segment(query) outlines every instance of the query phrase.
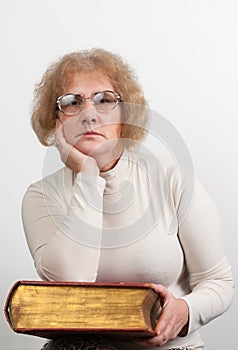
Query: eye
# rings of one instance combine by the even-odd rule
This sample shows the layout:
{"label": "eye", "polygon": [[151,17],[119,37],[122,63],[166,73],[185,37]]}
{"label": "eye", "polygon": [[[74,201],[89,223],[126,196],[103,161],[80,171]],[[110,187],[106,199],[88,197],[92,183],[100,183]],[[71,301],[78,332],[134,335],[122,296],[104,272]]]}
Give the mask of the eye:
{"label": "eye", "polygon": [[59,107],[62,112],[63,112],[67,115],[74,115],[78,113],[81,110],[84,103],[83,98],[81,95],[70,94],[66,94],[59,99]]}
{"label": "eye", "polygon": [[82,103],[82,97],[79,95],[66,95],[62,100],[62,105],[66,107],[69,106],[74,106],[81,105]]}
{"label": "eye", "polygon": [[96,104],[106,104],[115,103],[116,101],[116,99],[114,93],[109,91],[103,91],[105,92],[100,92],[95,94],[93,100],[95,105]]}
{"label": "eye", "polygon": [[108,103],[111,101],[105,98],[102,98],[99,102],[101,103],[99,104]]}
{"label": "eye", "polygon": [[78,104],[79,102],[77,100],[73,100],[68,103],[73,106],[74,106]]}
{"label": "eye", "polygon": [[100,93],[96,93],[93,98],[94,105],[95,104],[101,104],[105,103],[105,97],[103,92],[98,92]]}

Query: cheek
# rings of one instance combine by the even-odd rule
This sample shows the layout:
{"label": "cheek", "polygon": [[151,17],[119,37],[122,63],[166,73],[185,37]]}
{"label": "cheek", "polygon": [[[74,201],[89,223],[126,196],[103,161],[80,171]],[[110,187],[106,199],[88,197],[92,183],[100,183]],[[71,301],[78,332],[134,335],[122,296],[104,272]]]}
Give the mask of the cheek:
{"label": "cheek", "polygon": [[120,113],[115,113],[115,114],[112,119],[113,124],[106,126],[107,132],[108,137],[109,135],[109,139],[112,138],[110,139],[120,138],[121,136],[122,127],[121,118],[121,113],[119,112]]}
{"label": "cheek", "polygon": [[80,133],[79,127],[79,123],[73,118],[71,118],[67,120],[63,123],[63,128],[64,134],[66,141],[72,145],[76,142],[77,135]]}
{"label": "cheek", "polygon": [[121,124],[115,124],[117,125],[113,125],[105,127],[105,134],[106,134],[108,139],[116,139],[120,138],[121,134],[121,128],[122,130]]}

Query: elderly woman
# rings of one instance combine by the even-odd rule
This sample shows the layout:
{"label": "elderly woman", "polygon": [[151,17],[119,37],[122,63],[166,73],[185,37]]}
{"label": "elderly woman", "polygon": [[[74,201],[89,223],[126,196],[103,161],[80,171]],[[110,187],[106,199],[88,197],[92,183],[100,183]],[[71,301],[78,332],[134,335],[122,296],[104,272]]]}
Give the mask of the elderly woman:
{"label": "elderly woman", "polygon": [[[220,221],[214,205],[198,182],[194,180],[192,195],[187,193],[191,190],[191,177],[181,176],[182,172],[176,159],[167,157],[160,147],[151,154],[146,148],[140,147],[147,133],[149,115],[146,100],[134,74],[118,55],[99,49],[69,53],[52,65],[46,72],[36,90],[32,116],[32,126],[42,144],[47,146],[56,145],[65,167],[29,187],[23,201],[23,222],[27,240],[38,274],[42,279],[52,281],[108,281],[154,283],[161,297],[162,308],[155,331],[157,336],[144,340],[116,341],[112,345],[98,344],[99,349],[114,347],[120,349],[202,349],[204,345],[199,334],[199,328],[224,312],[230,305],[233,295],[233,283],[229,264],[224,251]],[[91,349],[86,340],[77,349]],[[57,349],[57,340],[47,345],[49,349]]]}

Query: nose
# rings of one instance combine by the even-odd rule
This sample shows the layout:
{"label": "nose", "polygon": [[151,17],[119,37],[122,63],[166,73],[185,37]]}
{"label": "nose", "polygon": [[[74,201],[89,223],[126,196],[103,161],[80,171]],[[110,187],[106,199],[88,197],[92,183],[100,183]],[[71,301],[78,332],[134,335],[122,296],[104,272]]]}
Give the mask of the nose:
{"label": "nose", "polygon": [[90,98],[85,98],[84,101],[84,109],[93,108],[94,106],[91,98],[89,97]]}
{"label": "nose", "polygon": [[82,111],[81,118],[81,123],[86,127],[93,124],[94,125],[98,123],[98,119],[96,111],[94,108],[86,108]]}

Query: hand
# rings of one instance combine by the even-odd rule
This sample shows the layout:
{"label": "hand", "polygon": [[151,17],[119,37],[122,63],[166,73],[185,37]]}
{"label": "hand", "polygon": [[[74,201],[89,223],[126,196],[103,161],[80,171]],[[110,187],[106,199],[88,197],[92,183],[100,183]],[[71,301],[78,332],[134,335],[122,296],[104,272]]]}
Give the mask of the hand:
{"label": "hand", "polygon": [[97,163],[95,159],[82,153],[66,141],[63,131],[62,123],[57,119],[56,122],[56,129],[55,133],[56,141],[56,145],[60,153],[61,159],[65,165],[69,168],[75,173],[84,172],[93,174],[98,175],[99,173],[99,169]]}
{"label": "hand", "polygon": [[157,324],[155,330],[156,336],[148,339],[144,339],[139,341],[140,344],[150,347],[156,347],[161,346],[174,339],[177,335],[185,336],[187,332],[188,323],[189,315],[188,307],[185,301],[182,299],[177,298],[171,293],[162,285],[153,285],[159,294],[161,299],[162,310]]}

